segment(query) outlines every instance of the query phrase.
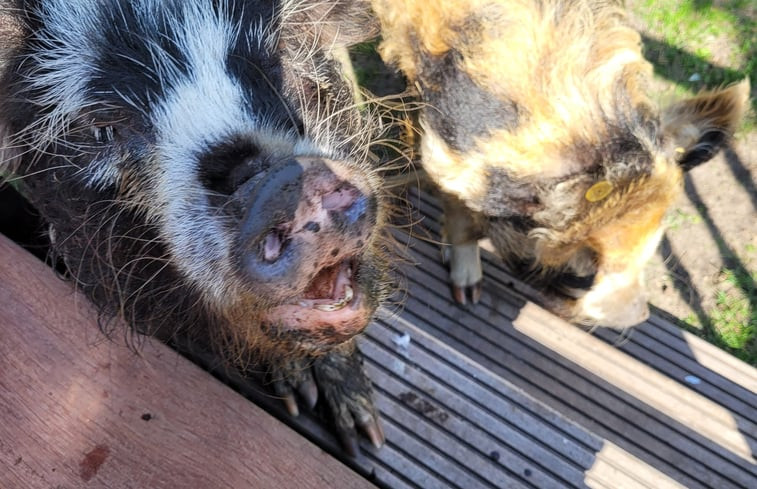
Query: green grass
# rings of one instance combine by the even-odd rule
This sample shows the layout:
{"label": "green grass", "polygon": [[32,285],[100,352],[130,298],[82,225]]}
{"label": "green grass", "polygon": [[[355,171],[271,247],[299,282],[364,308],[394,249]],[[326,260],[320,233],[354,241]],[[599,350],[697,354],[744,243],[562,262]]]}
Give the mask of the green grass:
{"label": "green grass", "polygon": [[[645,56],[654,63],[656,75],[674,83],[678,92],[696,92],[703,88],[722,85],[749,78],[754,89],[757,85],[757,2],[750,0],[628,0],[629,9],[645,24],[648,34],[644,38]],[[752,106],[755,110],[745,123],[745,129],[752,129],[756,124],[757,98],[752,97]]]}
{"label": "green grass", "polygon": [[715,306],[706,312],[705,317],[692,313],[681,319],[690,331],[752,365],[757,365],[757,271],[753,264],[757,254],[757,246],[750,243],[744,246],[744,254],[740,256],[731,256],[729,260],[737,265],[732,268],[723,268],[720,272],[714,292]]}
{"label": "green grass", "polygon": [[693,312],[680,319],[688,331],[729,352],[738,358],[752,365],[757,365],[757,285],[757,271],[748,272],[743,269],[723,269],[720,275],[718,284],[714,292],[715,298],[715,306],[706,312],[706,316],[701,316]]}
{"label": "green grass", "polygon": [[[757,131],[757,8],[756,0],[627,0],[627,4],[632,13],[641,21],[645,55],[654,65],[656,77],[666,82],[675,93],[681,95],[694,93],[705,88],[720,86],[749,78],[752,86],[751,111],[744,123],[743,131]],[[718,243],[725,262],[735,265],[725,267],[718,278],[714,292],[714,307],[702,314],[693,314],[681,319],[698,335],[753,365],[757,365],[757,273],[754,266],[757,247],[753,244],[743,244],[744,253],[735,253],[723,243]],[[702,222],[701,216],[677,211],[668,216],[669,229],[673,230]]]}
{"label": "green grass", "polygon": [[757,298],[757,272],[748,273],[742,270],[726,269],[722,271],[722,281],[716,293],[716,307],[709,312],[710,330],[704,334],[705,338],[731,352],[736,356],[753,365],[757,364]]}
{"label": "green grass", "polygon": [[688,213],[681,209],[677,208],[666,215],[664,227],[668,230],[673,231],[690,225],[702,224],[702,217],[698,214],[694,214]]}

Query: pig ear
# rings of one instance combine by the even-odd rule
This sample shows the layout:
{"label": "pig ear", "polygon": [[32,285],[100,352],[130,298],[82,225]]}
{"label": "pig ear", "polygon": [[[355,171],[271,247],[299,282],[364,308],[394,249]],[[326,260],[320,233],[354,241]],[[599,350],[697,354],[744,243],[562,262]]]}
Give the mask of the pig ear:
{"label": "pig ear", "polygon": [[662,111],[662,129],[666,139],[672,147],[674,157],[684,171],[710,160],[728,141],[740,124],[748,105],[750,87],[748,79],[725,88],[702,93],[694,97],[674,104]]}
{"label": "pig ear", "polygon": [[311,0],[306,0],[297,4],[303,23],[302,25],[311,27],[320,47],[329,49],[349,46],[378,37],[379,24],[372,12],[370,0],[337,0],[333,1]]}

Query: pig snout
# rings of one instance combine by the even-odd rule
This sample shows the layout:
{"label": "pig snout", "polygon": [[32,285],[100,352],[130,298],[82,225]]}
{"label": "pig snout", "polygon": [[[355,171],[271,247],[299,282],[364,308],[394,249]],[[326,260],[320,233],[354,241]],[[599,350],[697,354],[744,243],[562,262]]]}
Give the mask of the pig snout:
{"label": "pig snout", "polygon": [[578,300],[573,311],[572,321],[580,324],[618,328],[632,327],[646,320],[649,316],[649,309],[642,283],[619,284],[620,280],[611,280],[615,277],[607,277],[597,284]]}
{"label": "pig snout", "polygon": [[376,221],[377,200],[358,177],[345,175],[339,162],[315,158],[291,158],[268,169],[263,177],[251,179],[236,191],[233,198],[242,205],[244,214],[240,222],[238,238],[238,264],[243,274],[250,282],[268,288],[267,292],[278,298],[300,294],[319,272],[358,255],[366,247]]}

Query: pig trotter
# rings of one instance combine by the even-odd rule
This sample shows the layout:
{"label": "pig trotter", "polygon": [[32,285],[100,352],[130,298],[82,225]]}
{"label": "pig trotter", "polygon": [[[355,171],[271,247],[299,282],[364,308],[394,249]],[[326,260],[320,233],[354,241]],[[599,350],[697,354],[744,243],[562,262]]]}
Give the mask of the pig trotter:
{"label": "pig trotter", "polygon": [[470,286],[458,286],[454,284],[451,285],[453,299],[459,304],[463,306],[467,305],[470,298],[470,304],[476,304],[480,301],[482,290],[482,283],[479,282]]}
{"label": "pig trotter", "polygon": [[444,261],[448,262],[450,270],[450,277],[452,294],[455,301],[461,305],[466,305],[469,298],[471,304],[477,304],[480,300],[482,289],[482,272],[479,248],[477,242],[469,243],[445,247],[443,254]]}
{"label": "pig trotter", "polygon": [[321,398],[326,403],[325,408],[333,418],[338,437],[347,454],[353,457],[359,453],[357,428],[363,431],[374,446],[379,449],[384,443],[384,435],[379,420],[378,413],[373,403],[372,385],[364,371],[362,357],[354,342],[350,342],[316,358],[308,357],[286,361],[278,364],[271,370],[272,386],[276,396],[282,399],[290,415],[295,416],[299,415],[298,399],[302,400],[308,408],[313,409]]}
{"label": "pig trotter", "polygon": [[298,358],[289,360],[276,366],[271,369],[271,381],[272,387],[276,396],[282,399],[290,415],[295,416],[299,416],[299,408],[295,395],[295,391],[310,409],[314,408],[318,399],[318,390],[317,385],[313,376],[312,365],[312,359],[308,358]]}
{"label": "pig trotter", "polygon": [[375,448],[380,448],[385,440],[378,414],[373,402],[372,384],[364,372],[362,356],[353,341],[315,360],[314,365],[315,377],[322,395],[328,406],[329,411],[333,414],[337,433],[347,453],[354,458],[359,452],[356,428],[363,430]]}
{"label": "pig trotter", "polygon": [[486,225],[480,217],[467,208],[462,201],[452,195],[441,193],[440,198],[444,213],[444,223],[442,240],[449,244],[442,247],[442,257],[449,267],[452,296],[459,305],[466,305],[469,299],[471,304],[477,304],[481,296],[483,275],[478,240],[485,236],[484,230]]}

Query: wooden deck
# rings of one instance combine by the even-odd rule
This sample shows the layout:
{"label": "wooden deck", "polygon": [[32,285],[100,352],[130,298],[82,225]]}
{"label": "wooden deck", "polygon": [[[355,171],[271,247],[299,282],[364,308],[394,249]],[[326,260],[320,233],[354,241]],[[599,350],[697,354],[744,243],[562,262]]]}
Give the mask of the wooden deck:
{"label": "wooden deck", "polygon": [[98,329],[92,307],[42,263],[0,235],[0,489],[151,488],[332,488],[373,487],[367,481],[164,345],[150,339],[144,341],[139,356],[122,344],[106,341]]}
{"label": "wooden deck", "polygon": [[[374,384],[388,442],[379,452],[364,443],[362,456],[345,462],[356,472],[351,472],[250,403],[207,375],[152,342],[142,358],[157,348],[159,363],[145,362],[99,340],[95,326],[73,333],[58,326],[59,307],[38,298],[51,279],[8,293],[30,273],[17,268],[23,260],[4,243],[0,249],[0,429],[0,488],[55,487],[62,471],[81,477],[83,461],[97,459],[98,434],[107,434],[109,455],[96,476],[101,484],[68,484],[61,487],[242,487],[233,481],[254,481],[246,487],[357,487],[366,481],[389,488],[629,487],[757,488],[757,370],[655,316],[626,338],[606,329],[590,334],[559,320],[522,297],[528,289],[514,281],[487,255],[482,304],[464,309],[451,303],[438,246],[397,231],[398,240],[407,244],[411,263],[403,267],[407,292],[402,304],[382,311],[360,343]],[[104,403],[112,416],[105,423],[68,405],[87,391],[58,370],[27,376],[27,365],[44,365],[47,358],[61,353],[72,365],[91,353],[131,366],[128,374],[105,374],[93,392],[109,392],[111,401],[91,400],[95,405]],[[307,415],[299,417],[291,426],[332,454],[340,453],[329,432]],[[281,419],[287,419],[277,401],[235,377],[226,381]],[[432,216],[421,223],[432,239],[437,232],[438,207],[426,195],[412,194],[409,198],[422,214]],[[203,485],[187,485],[186,478],[171,478],[183,462],[193,474],[204,473]],[[142,485],[117,479],[137,466],[153,475]],[[197,408],[182,414],[181,422],[168,429],[170,404],[183,408],[196,403]],[[141,459],[135,440],[119,446],[122,431],[150,448]],[[7,328],[8,321],[33,314],[33,326]],[[68,342],[78,334],[83,343],[76,346],[60,343],[59,334]],[[134,411],[116,412],[114,397]],[[172,398],[187,395],[194,390],[195,400],[173,402]],[[37,392],[32,402],[18,396],[29,389]],[[138,419],[144,412],[158,414],[149,423]],[[85,360],[93,376],[98,370],[96,360]],[[192,389],[179,387],[190,371]],[[203,454],[185,460],[181,450]],[[50,430],[60,430],[65,436],[52,435]],[[63,424],[67,418],[80,424]]]}
{"label": "wooden deck", "polygon": [[[409,241],[415,266],[406,267],[408,295],[403,308],[371,329],[363,346],[375,382],[379,384],[380,404],[388,426],[389,450],[377,453],[370,463],[393,475],[400,473],[389,461],[393,449],[416,461],[419,478],[402,479],[392,487],[631,487],[757,487],[757,370],[654,316],[625,339],[612,330],[598,330],[593,336],[560,320],[522,298],[514,289],[521,288],[490,256],[485,257],[485,291],[480,305],[464,309],[450,303],[445,269],[440,263],[438,246],[422,240]],[[438,206],[425,195],[411,194],[410,201],[433,219],[422,220],[432,239],[437,235]],[[404,352],[398,347],[401,335],[410,335],[410,347]],[[406,446],[418,446],[409,454]]]}

